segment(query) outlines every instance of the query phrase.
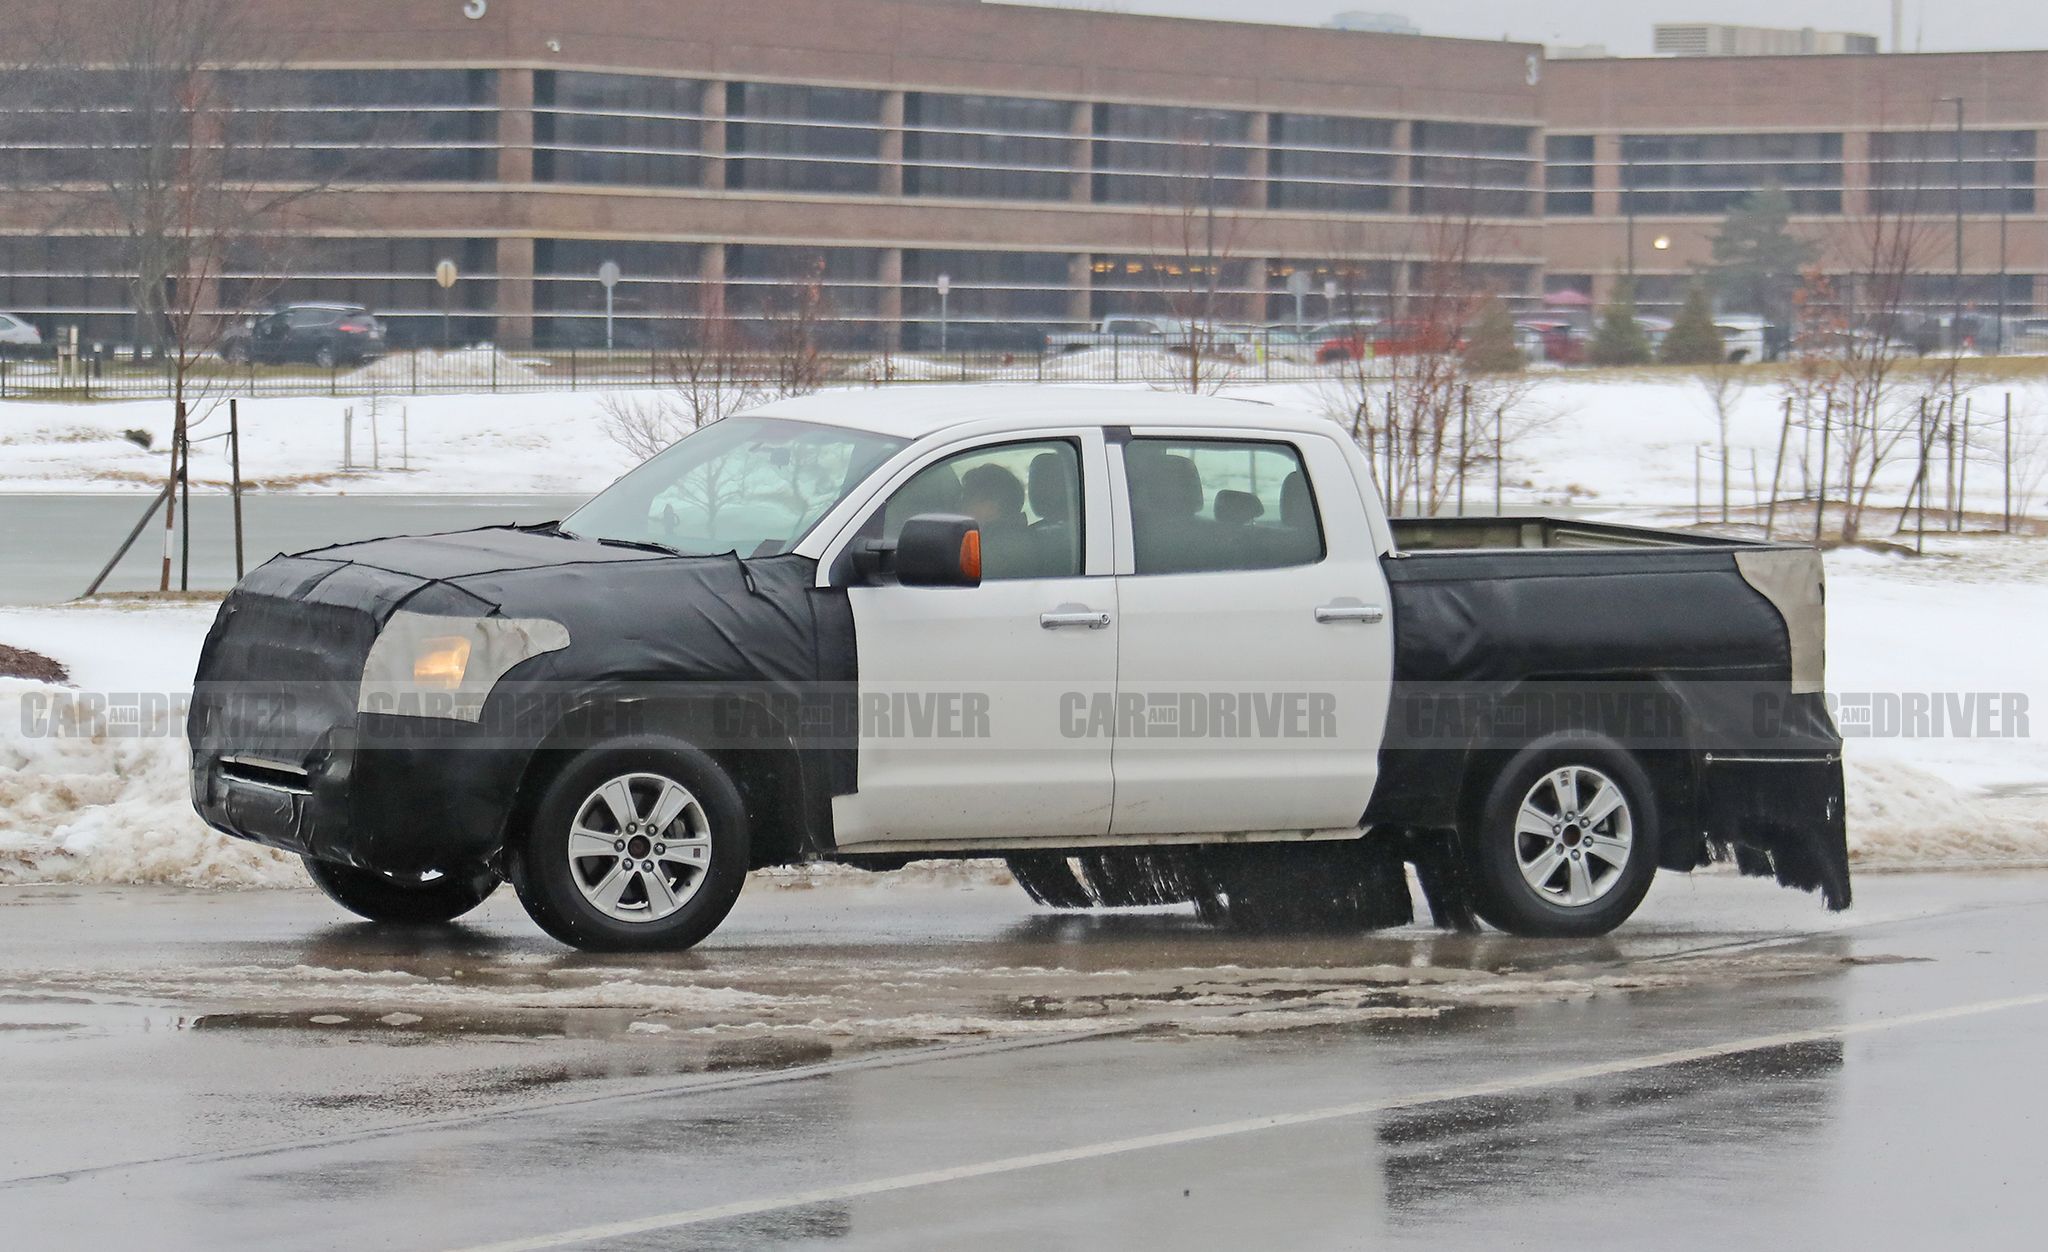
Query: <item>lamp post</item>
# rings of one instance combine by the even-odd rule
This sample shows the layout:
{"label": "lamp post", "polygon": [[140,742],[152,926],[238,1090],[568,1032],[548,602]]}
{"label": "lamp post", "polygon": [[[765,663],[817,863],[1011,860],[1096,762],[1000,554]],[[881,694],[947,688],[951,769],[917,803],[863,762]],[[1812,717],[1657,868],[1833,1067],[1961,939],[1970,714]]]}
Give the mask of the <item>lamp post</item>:
{"label": "lamp post", "polygon": [[1942,97],[1940,103],[1953,105],[1955,109],[1954,164],[1954,267],[1952,279],[1952,317],[1949,338],[1951,349],[1959,353],[1962,345],[1961,335],[1964,300],[1963,292],[1965,211],[1964,171],[1966,103],[1962,96]]}
{"label": "lamp post", "polygon": [[1994,354],[2002,356],[2006,324],[2009,275],[2009,235],[2011,200],[2011,137],[2009,133],[2000,140],[1999,266]]}
{"label": "lamp post", "polygon": [[952,281],[949,274],[942,273],[937,276],[935,284],[940,303],[940,333],[939,351],[942,357],[948,351],[949,331],[949,296]]}
{"label": "lamp post", "polygon": [[605,309],[605,346],[608,353],[614,349],[614,293],[622,275],[621,267],[614,261],[607,260],[600,265],[597,274],[597,279],[604,291]]}
{"label": "lamp post", "polygon": [[1626,222],[1626,275],[1632,287],[1636,276],[1636,205],[1633,194],[1633,160],[1629,148],[1628,137],[1622,136],[1622,201]]}
{"label": "lamp post", "polygon": [[459,268],[453,260],[445,259],[437,264],[434,276],[442,295],[442,347],[444,352],[449,351],[452,308],[452,289],[459,280],[460,274]]}

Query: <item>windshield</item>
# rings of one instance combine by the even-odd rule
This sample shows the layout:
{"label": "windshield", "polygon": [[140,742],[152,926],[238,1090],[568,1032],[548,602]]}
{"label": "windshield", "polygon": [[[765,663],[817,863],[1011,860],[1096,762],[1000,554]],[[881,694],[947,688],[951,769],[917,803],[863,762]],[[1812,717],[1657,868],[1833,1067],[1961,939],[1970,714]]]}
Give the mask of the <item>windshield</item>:
{"label": "windshield", "polygon": [[736,552],[745,558],[787,552],[831,509],[907,441],[868,432],[767,418],[733,417],[703,427],[640,466],[561,523],[564,532],[577,537],[657,545],[697,556]]}

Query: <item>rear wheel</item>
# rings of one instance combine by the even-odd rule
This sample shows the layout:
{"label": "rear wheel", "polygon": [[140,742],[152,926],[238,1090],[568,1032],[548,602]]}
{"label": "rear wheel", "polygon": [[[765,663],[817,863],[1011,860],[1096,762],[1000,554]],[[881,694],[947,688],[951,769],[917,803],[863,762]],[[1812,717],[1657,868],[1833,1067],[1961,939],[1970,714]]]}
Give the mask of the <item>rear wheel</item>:
{"label": "rear wheel", "polygon": [[727,916],[743,886],[748,866],[748,835],[745,814],[736,787],[713,760],[695,749],[666,745],[594,749],[572,759],[548,786],[512,862],[514,886],[533,920],[557,939],[582,949],[616,951],[687,948],[707,937]]}
{"label": "rear wheel", "polygon": [[326,369],[335,369],[339,362],[339,358],[335,350],[329,346],[322,346],[316,351],[314,361],[319,368]]}
{"label": "rear wheel", "polygon": [[305,867],[317,886],[331,899],[343,907],[371,921],[389,923],[430,924],[450,921],[475,909],[495,891],[500,880],[487,869],[479,868],[464,872],[415,877],[389,875],[304,856]]}
{"label": "rear wheel", "polygon": [[1587,937],[1607,934],[1628,919],[1642,902],[1657,868],[1660,831],[1651,781],[1632,757],[1601,742],[1535,747],[1518,754],[1498,773],[1474,827],[1464,832],[1477,910],[1486,921],[1509,933],[1537,937]]}

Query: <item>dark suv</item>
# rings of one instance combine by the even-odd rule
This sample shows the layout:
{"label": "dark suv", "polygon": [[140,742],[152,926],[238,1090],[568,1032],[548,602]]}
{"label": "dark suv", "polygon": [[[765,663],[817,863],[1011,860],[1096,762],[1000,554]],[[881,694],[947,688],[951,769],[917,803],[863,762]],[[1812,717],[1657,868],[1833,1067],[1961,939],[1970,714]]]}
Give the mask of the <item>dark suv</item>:
{"label": "dark suv", "polygon": [[220,349],[222,357],[235,362],[309,362],[323,368],[362,364],[381,357],[387,352],[383,325],[365,308],[355,305],[306,303],[286,306],[256,317],[229,332]]}

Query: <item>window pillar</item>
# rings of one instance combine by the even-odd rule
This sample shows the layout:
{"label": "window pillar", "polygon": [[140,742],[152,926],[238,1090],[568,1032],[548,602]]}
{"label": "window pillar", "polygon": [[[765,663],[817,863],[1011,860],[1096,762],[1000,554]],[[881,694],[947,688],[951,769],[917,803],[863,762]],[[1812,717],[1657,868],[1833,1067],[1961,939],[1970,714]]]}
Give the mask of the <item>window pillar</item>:
{"label": "window pillar", "polygon": [[902,345],[902,325],[904,312],[903,293],[904,258],[902,248],[880,249],[877,278],[879,289],[876,314],[879,321],[878,337],[882,350],[890,352],[900,351]]}
{"label": "window pillar", "polygon": [[882,93],[879,116],[879,161],[877,194],[886,197],[901,197],[904,193],[904,176],[906,93],[898,90]]}
{"label": "window pillar", "polygon": [[702,245],[700,259],[700,315],[707,320],[721,320],[726,317],[726,245],[722,243],[707,243]]}
{"label": "window pillar", "polygon": [[1413,150],[1415,125],[1411,120],[1395,121],[1391,146],[1398,155],[1395,159],[1395,185],[1392,190],[1391,211],[1399,216],[1409,214],[1421,198],[1416,195],[1413,186],[1417,165]]}
{"label": "window pillar", "polygon": [[1078,325],[1087,324],[1093,320],[1092,294],[1092,255],[1084,252],[1070,255],[1068,263],[1067,321]]}
{"label": "window pillar", "polygon": [[499,238],[496,243],[497,293],[497,338],[507,342],[520,344],[531,343],[534,334],[535,284],[535,241],[531,238]]}
{"label": "window pillar", "polygon": [[535,72],[529,69],[502,69],[497,72],[498,142],[495,178],[499,183],[516,184],[531,183],[534,177],[535,99]]}
{"label": "window pillar", "polygon": [[1269,204],[1268,180],[1270,175],[1270,153],[1271,115],[1263,112],[1250,114],[1247,127],[1246,171],[1240,193],[1234,201],[1247,209],[1262,210]]}
{"label": "window pillar", "polygon": [[1070,132],[1074,137],[1070,145],[1074,170],[1069,190],[1069,198],[1076,203],[1090,203],[1093,197],[1093,105],[1087,102],[1075,102],[1070,121]]}
{"label": "window pillar", "polygon": [[1593,158],[1594,163],[1593,180],[1594,214],[1600,217],[1615,218],[1623,216],[1625,212],[1622,195],[1623,175],[1623,141],[1621,135],[1611,134],[1595,135]]}
{"label": "window pillar", "polygon": [[1871,133],[1866,131],[1848,131],[1843,136],[1843,194],[1842,212],[1851,216],[1866,214],[1870,210],[1871,194],[1876,172],[1871,163],[1874,145]]}
{"label": "window pillar", "polygon": [[702,183],[706,190],[719,191],[727,188],[727,109],[728,95],[727,84],[721,81],[707,81],[703,87],[701,111],[705,118],[701,128],[701,146],[704,153]]}

